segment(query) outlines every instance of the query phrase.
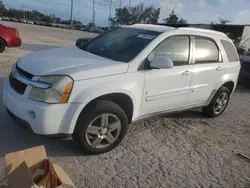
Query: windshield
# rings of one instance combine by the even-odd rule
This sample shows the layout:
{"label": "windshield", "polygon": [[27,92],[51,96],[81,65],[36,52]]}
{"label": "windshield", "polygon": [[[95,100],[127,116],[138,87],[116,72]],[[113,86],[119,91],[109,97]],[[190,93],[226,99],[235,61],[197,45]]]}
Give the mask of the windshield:
{"label": "windshield", "polygon": [[94,39],[83,48],[83,50],[85,50],[89,52],[105,58],[111,59],[116,61],[127,62],[131,61],[134,58],[157,36],[161,33],[159,32],[152,31],[130,28],[117,28],[115,29],[110,31]]}

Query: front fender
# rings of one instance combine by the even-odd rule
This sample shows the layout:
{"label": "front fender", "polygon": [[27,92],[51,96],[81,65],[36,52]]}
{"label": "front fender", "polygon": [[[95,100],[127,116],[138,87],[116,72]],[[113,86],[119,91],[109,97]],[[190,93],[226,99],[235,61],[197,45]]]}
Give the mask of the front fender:
{"label": "front fender", "polygon": [[[142,97],[144,86],[144,73],[127,73],[127,74],[116,75],[114,76],[97,78],[88,80],[78,81],[74,83],[74,87],[71,94],[69,102],[79,103],[79,106],[75,113],[72,123],[70,127],[70,132],[73,132],[76,122],[81,112],[86,105],[90,102],[97,98],[105,95],[110,94],[118,93],[125,94],[131,98],[133,103],[133,115],[132,120],[137,118],[139,116]],[[129,74],[132,76],[127,75]]]}

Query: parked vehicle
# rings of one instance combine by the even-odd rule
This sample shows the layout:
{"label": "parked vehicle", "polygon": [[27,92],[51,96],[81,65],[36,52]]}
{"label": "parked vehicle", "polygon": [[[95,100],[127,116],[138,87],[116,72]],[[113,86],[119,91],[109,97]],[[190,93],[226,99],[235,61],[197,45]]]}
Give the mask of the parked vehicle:
{"label": "parked vehicle", "polygon": [[35,23],[32,21],[28,20],[27,23],[33,25]]}
{"label": "parked vehicle", "polygon": [[10,48],[11,47],[16,47],[21,46],[21,38],[19,37],[19,33],[18,29],[5,26],[0,24],[0,53],[2,53],[5,49],[6,47]]}
{"label": "parked vehicle", "polygon": [[10,21],[14,22],[18,22],[18,19],[16,18],[10,18]]}
{"label": "parked vehicle", "polygon": [[40,21],[34,21],[35,26],[36,25],[40,25]]}
{"label": "parked vehicle", "polygon": [[245,55],[240,55],[241,68],[239,78],[239,83],[245,86],[250,87],[250,53],[249,53]]}
{"label": "parked vehicle", "polygon": [[10,21],[10,18],[8,17],[2,17],[2,19],[0,20],[6,21]]}
{"label": "parked vehicle", "polygon": [[80,48],[83,48],[85,46],[83,45],[87,45],[85,44],[94,38],[92,37],[87,37],[83,38],[79,38],[76,42],[76,46]]}
{"label": "parked vehicle", "polygon": [[20,22],[23,23],[27,23],[27,20],[23,19],[21,19]]}
{"label": "parked vehicle", "polygon": [[222,114],[227,107],[231,94],[235,89],[240,69],[240,62],[233,43],[225,34],[210,30],[190,28],[181,28],[177,29],[163,26],[136,24],[137,25],[119,27],[96,37],[79,48],[75,47],[60,48],[40,51],[29,54],[17,61],[9,77],[5,79],[3,89],[3,102],[7,108],[8,113],[32,129],[34,133],[41,135],[53,135],[60,134],[73,135],[73,137],[86,153],[97,154],[109,151],[116,147],[123,139],[128,129],[129,125],[136,121],[163,113],[185,110],[196,107],[202,107],[204,113],[209,117],[216,117]]}
{"label": "parked vehicle", "polygon": [[71,31],[72,30],[76,30],[76,27],[74,26],[70,26]]}

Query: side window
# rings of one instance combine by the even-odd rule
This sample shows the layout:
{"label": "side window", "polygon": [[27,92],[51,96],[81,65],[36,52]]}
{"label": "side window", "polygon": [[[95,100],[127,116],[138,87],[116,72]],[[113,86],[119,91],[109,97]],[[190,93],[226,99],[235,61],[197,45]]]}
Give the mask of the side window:
{"label": "side window", "polygon": [[170,58],[173,61],[174,65],[174,66],[187,65],[188,63],[190,50],[190,38],[187,36],[174,36],[166,39],[154,49],[154,50],[150,55],[148,59],[151,61],[153,57],[158,56],[166,56]]}
{"label": "side window", "polygon": [[229,43],[231,42],[225,40],[221,40],[222,45],[225,50],[226,53],[228,58],[229,62],[234,62],[238,61],[238,56],[235,48],[232,43]]}
{"label": "side window", "polygon": [[219,54],[220,54],[217,46],[215,43],[215,42],[208,38],[202,37],[195,37],[195,63],[214,63],[219,62]]}

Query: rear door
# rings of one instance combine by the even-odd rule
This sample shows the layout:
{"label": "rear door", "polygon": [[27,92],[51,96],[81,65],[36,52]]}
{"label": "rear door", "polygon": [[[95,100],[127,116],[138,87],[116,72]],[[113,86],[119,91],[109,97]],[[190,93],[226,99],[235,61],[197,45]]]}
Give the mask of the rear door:
{"label": "rear door", "polygon": [[221,82],[223,76],[224,70],[224,66],[221,55],[220,51],[217,44],[213,39],[205,37],[199,36],[193,36],[194,56],[194,70],[192,79],[190,87],[190,92],[188,102],[191,105],[199,104],[201,103],[205,103],[208,99],[214,89],[218,87]]}

